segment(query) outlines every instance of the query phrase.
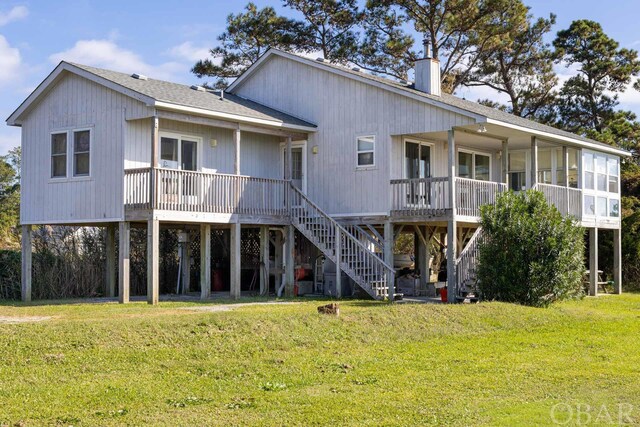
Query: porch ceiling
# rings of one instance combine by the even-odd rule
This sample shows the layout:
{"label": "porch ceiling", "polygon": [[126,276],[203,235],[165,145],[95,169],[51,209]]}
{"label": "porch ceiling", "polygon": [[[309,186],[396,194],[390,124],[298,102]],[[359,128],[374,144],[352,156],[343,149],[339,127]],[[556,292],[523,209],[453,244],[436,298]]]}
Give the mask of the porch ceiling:
{"label": "porch ceiling", "polygon": [[[502,147],[502,139],[508,139],[509,149],[523,149],[531,147],[531,133],[494,124],[473,124],[469,125],[456,127],[455,138],[456,145],[487,150],[500,150]],[[448,138],[448,132],[446,131],[428,132],[406,135],[426,140],[447,142]],[[549,140],[538,137],[539,147],[549,146],[572,145],[572,144]],[[487,132],[478,132],[479,126],[484,126]]]}

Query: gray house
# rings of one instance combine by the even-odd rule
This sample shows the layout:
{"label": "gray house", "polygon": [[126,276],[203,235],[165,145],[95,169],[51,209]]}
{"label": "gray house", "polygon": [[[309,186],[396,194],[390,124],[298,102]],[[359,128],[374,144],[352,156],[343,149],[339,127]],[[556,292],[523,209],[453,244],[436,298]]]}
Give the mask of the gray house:
{"label": "gray house", "polygon": [[[415,234],[417,267],[428,272],[431,255],[440,250],[446,256],[448,300],[464,298],[473,291],[477,247],[483,236],[479,223],[479,206],[494,202],[499,192],[536,187],[564,214],[574,216],[590,233],[590,290],[597,294],[598,268],[597,239],[599,229],[614,230],[615,289],[621,292],[620,245],[620,160],[628,152],[440,92],[440,64],[428,57],[415,64],[416,83],[391,81],[353,69],[270,49],[224,92],[154,80],[138,74],[125,74],[62,61],[6,121],[22,128],[23,159],[21,221],[23,228],[23,298],[31,299],[31,226],[38,224],[106,226],[108,273],[106,294],[129,300],[130,227],[147,227],[147,293],[150,304],[159,301],[159,229],[166,227],[199,230],[201,296],[208,299],[212,288],[211,250],[222,244],[229,255],[229,294],[237,299],[242,294],[242,229],[259,230],[260,293],[268,293],[270,284],[292,296],[297,266],[304,262],[302,254],[316,251],[335,267],[333,293],[340,297],[349,283],[378,299],[396,295],[393,247],[400,232]],[[212,233],[223,229],[228,239],[212,242]]]}

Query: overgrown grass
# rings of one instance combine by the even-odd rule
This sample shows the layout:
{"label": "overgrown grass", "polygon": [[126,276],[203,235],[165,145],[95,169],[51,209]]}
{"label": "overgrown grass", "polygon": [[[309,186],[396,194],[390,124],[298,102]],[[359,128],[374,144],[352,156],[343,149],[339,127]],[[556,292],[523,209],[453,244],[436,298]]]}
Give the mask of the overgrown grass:
{"label": "overgrown grass", "polygon": [[225,312],[188,311],[198,303],[162,303],[155,308],[139,302],[130,304],[0,305],[0,317],[53,316],[51,320],[36,323],[0,324],[0,425],[232,425],[421,425],[553,425],[552,407],[558,421],[577,420],[577,405],[581,405],[582,421],[608,423],[601,410],[604,404],[613,422],[618,422],[618,405],[633,405],[629,420],[640,423],[640,295],[622,295],[557,304],[546,310],[496,303],[473,305],[392,305],[362,301],[342,302],[340,318],[316,314],[318,302],[306,301],[293,304],[246,306]]}

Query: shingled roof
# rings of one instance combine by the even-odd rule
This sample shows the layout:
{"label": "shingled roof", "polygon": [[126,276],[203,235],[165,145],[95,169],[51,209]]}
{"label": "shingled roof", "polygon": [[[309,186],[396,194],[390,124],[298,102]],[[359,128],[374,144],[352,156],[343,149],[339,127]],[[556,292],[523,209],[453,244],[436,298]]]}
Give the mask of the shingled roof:
{"label": "shingled roof", "polygon": [[[618,149],[607,144],[528,119],[524,118],[493,108],[449,94],[443,93],[439,96],[430,94],[417,90],[412,82],[401,82],[374,75],[323,60],[316,60],[293,53],[271,48],[260,59],[265,60],[271,55],[291,58],[309,65],[319,67],[345,74],[396,90],[411,96],[419,98],[436,105],[452,107],[463,113],[468,113],[474,116],[479,121],[494,120],[506,124],[574,140],[590,144],[595,144],[611,150],[617,151],[623,155],[629,155],[626,151]],[[234,86],[242,81],[244,74],[232,84],[229,89],[234,91]],[[244,73],[249,74],[261,64],[257,63]]]}
{"label": "shingled roof", "polygon": [[[256,119],[264,121],[268,124],[287,126],[297,128],[315,128],[315,125],[293,116],[232,94],[225,92],[221,98],[221,92],[202,88],[197,90],[187,85],[149,78],[143,79],[134,78],[131,74],[62,61],[56,69],[40,86],[46,86],[49,79],[53,77],[56,71],[64,69],[73,72],[75,68],[112,83],[124,89],[135,93],[146,99],[182,107],[189,107],[214,113],[219,113],[233,116],[239,118]],[[25,105],[35,100],[38,95],[39,86],[12,115],[12,117]]]}

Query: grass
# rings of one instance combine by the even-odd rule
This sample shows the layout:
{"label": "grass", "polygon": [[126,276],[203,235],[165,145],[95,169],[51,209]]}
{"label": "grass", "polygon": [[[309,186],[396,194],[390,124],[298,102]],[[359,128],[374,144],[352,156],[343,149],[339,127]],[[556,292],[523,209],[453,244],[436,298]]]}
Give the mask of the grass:
{"label": "grass", "polygon": [[0,425],[254,425],[553,425],[552,408],[556,406],[556,420],[597,424],[618,423],[620,404],[627,414],[619,420],[640,424],[640,295],[627,294],[557,304],[545,310],[498,303],[471,305],[392,305],[363,301],[342,301],[340,318],[316,314],[317,300],[291,304],[243,306],[231,311],[207,312],[184,309],[200,303],[165,302],[153,308],[144,304],[44,304],[27,306],[0,304],[0,317],[53,316],[49,321],[0,325]]}

